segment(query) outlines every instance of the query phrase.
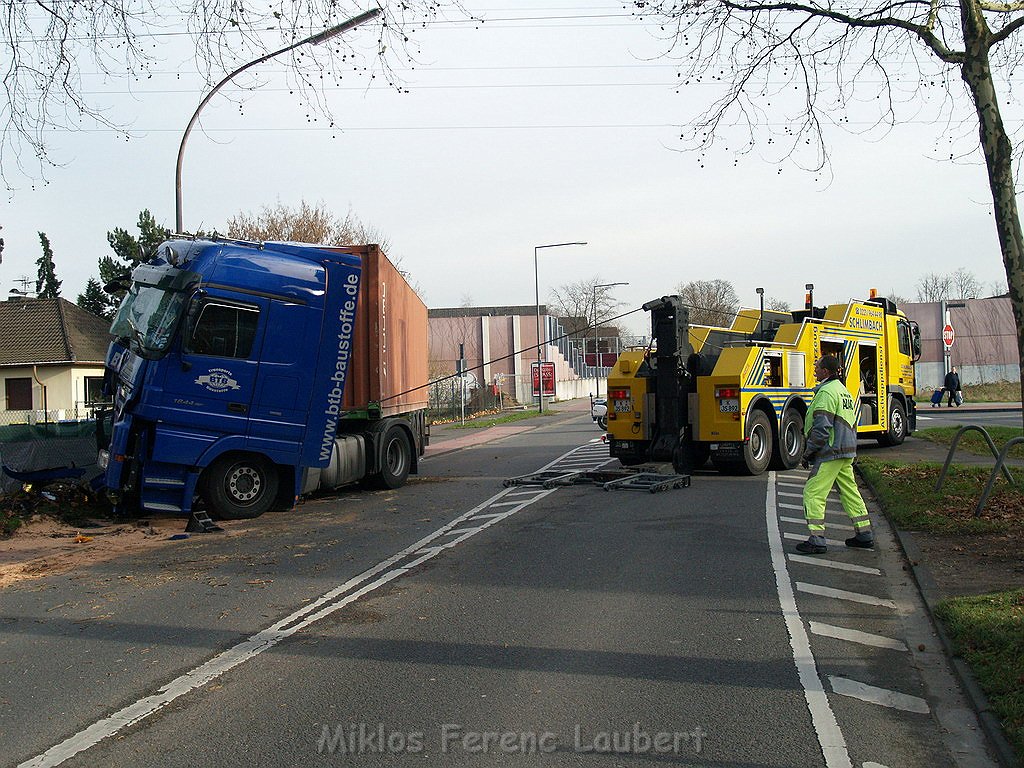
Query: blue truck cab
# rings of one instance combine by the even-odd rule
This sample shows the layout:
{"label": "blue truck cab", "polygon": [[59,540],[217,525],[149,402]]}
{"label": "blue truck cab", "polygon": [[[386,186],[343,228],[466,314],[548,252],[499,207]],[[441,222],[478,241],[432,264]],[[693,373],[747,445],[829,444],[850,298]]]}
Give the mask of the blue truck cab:
{"label": "blue truck cab", "polygon": [[347,413],[342,400],[355,349],[363,260],[348,249],[300,244],[181,239],[163,243],[152,261],[133,270],[130,286],[113,320],[105,376],[114,405],[99,417],[100,465],[104,469],[108,496],[119,508],[190,514],[199,498],[215,518],[232,519],[255,517],[275,506],[289,508],[301,493],[367,478],[384,487],[398,487],[415,468],[427,439],[423,412],[405,413],[382,418],[371,409]]}

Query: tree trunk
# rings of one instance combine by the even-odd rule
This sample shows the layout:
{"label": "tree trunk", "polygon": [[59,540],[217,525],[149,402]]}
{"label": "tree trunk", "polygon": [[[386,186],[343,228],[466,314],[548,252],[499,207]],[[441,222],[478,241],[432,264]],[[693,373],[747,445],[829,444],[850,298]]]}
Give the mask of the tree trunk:
{"label": "tree trunk", "polygon": [[1001,117],[989,59],[990,31],[976,0],[960,0],[966,53],[961,72],[974,101],[979,120],[980,140],[987,168],[997,230],[1017,333],[1019,360],[1021,364],[1021,395],[1024,402],[1024,238],[1019,217],[1013,175],[1011,143]]}

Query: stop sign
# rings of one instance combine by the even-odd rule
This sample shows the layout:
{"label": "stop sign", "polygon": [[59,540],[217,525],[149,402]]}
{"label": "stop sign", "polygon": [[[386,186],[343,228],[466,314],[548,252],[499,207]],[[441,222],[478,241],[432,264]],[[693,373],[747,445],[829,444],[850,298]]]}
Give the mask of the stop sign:
{"label": "stop sign", "polygon": [[947,323],[943,328],[942,334],[943,342],[946,347],[951,347],[954,342],[955,336],[953,327]]}

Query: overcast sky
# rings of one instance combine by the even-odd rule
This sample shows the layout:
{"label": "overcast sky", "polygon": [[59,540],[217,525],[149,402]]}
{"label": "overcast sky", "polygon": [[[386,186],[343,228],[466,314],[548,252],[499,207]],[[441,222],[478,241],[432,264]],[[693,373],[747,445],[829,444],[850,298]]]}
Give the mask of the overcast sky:
{"label": "overcast sky", "polygon": [[[420,33],[420,66],[402,73],[407,94],[352,78],[328,92],[341,132],[306,121],[306,110],[282,80],[280,63],[262,65],[259,89],[245,93],[241,111],[235,89],[209,103],[187,146],[183,184],[185,229],[223,229],[229,216],[266,205],[321,201],[342,216],[349,210],[388,236],[392,255],[421,287],[429,306],[534,304],[534,246],[567,241],[587,241],[587,246],[541,250],[539,276],[542,302],[551,287],[590,277],[631,283],[613,290],[626,309],[673,291],[684,280],[724,278],[732,281],[745,305],[756,306],[755,287],[796,306],[802,302],[805,282],[813,282],[817,304],[865,296],[872,286],[914,299],[921,275],[968,267],[987,288],[1004,280],[984,170],[976,155],[951,163],[945,135],[924,110],[913,122],[870,140],[834,128],[828,132],[833,174],[822,177],[753,153],[737,162],[724,149],[703,158],[681,150],[678,126],[714,95],[711,85],[677,89],[675,69],[658,55],[660,43],[618,3],[598,0],[468,2],[488,23],[436,23]],[[108,250],[105,233],[117,225],[132,230],[142,207],[173,228],[175,160],[182,130],[203,94],[189,67],[170,60],[142,84],[88,76],[85,89],[100,95],[112,118],[133,126],[130,140],[104,130],[52,135],[53,156],[63,165],[49,171],[45,186],[21,179],[0,213],[5,248],[0,274],[3,295],[23,276],[35,278],[40,230],[50,237],[64,296],[73,301]],[[972,123],[954,128],[969,150],[977,131]],[[1020,107],[1004,103],[1004,117],[1019,126]],[[629,326],[641,330],[647,321],[640,315]]]}

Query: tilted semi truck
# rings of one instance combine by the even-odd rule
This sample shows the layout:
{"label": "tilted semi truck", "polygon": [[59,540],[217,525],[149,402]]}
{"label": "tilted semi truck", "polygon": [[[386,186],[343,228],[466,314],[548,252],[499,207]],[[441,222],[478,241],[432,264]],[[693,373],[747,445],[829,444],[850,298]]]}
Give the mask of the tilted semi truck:
{"label": "tilted semi truck", "polygon": [[916,426],[914,363],[920,355],[920,331],[890,300],[877,297],[789,313],[742,309],[730,327],[690,326],[687,308],[678,296],[667,296],[643,305],[651,313],[652,331],[651,349],[622,352],[608,379],[608,439],[611,455],[627,465],[653,461],[672,461],[679,472],[702,466],[709,457],[719,470],[760,474],[769,468],[792,469],[800,462],[804,443],[804,424],[815,387],[814,364],[823,355],[836,355],[842,366],[841,377],[858,406],[858,435],[889,445],[899,444]]}
{"label": "tilted semi truck", "polygon": [[376,245],[341,247],[222,240],[173,239],[161,244],[153,261],[137,267],[112,325],[105,375],[114,406],[98,416],[99,459],[110,498],[118,508],[190,514],[198,498],[215,518],[234,519],[255,517],[272,508],[289,508],[301,494],[364,480],[381,488],[398,488],[417,467],[430,435],[425,412],[427,404],[427,307]]}

